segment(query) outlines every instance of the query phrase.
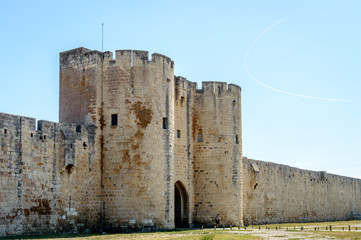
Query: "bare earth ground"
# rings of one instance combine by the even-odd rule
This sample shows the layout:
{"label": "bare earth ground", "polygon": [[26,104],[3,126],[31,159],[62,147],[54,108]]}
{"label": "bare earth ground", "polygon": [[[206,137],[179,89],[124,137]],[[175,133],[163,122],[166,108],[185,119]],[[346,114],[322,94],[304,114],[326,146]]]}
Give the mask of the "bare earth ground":
{"label": "bare earth ground", "polygon": [[[238,231],[238,228],[228,229],[219,228],[216,230],[212,229],[196,230],[187,230],[163,232],[123,234],[81,234],[41,236],[15,237],[0,238],[1,239],[35,239],[78,240],[105,240],[114,239],[118,240],[141,239],[148,239],[152,240],[163,239],[168,239],[183,240],[187,239],[192,240],[222,240],[245,239],[268,239],[273,240],[294,239],[311,239],[315,240],[320,239],[361,239],[361,221],[344,221],[342,222],[330,222],[308,223],[299,223],[279,224],[255,226],[248,226],[246,230],[243,228]],[[332,231],[328,230],[330,225],[332,226]],[[262,230],[258,230],[260,226]]]}

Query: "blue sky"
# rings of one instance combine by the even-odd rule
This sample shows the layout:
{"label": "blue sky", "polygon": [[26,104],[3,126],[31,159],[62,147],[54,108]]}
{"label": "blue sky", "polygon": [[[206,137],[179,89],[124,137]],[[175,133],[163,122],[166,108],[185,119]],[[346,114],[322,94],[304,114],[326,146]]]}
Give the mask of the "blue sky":
{"label": "blue sky", "polygon": [[[90,49],[101,50],[101,24],[104,23],[104,50],[131,49],[147,50],[151,53],[156,52],[169,56],[175,61],[175,73],[199,84],[203,81],[224,81],[242,86],[243,142],[244,155],[251,158],[285,164],[301,168],[361,178],[361,113],[360,109],[361,69],[361,1],[264,1],[251,1],[0,1],[1,52],[0,65],[1,77],[0,112],[21,115],[58,122],[58,102],[59,52],[83,46]],[[316,97],[349,100],[345,102],[320,100],[288,95],[265,88],[252,79],[249,74],[262,83],[283,91]],[[279,24],[272,25],[284,18]]]}

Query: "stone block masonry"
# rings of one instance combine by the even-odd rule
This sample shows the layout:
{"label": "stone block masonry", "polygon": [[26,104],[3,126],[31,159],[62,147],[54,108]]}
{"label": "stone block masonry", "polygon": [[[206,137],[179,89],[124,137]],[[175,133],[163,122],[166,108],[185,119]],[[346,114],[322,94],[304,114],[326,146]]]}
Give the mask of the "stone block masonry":
{"label": "stone block masonry", "polygon": [[77,232],[87,230],[94,230],[99,223],[99,205],[100,188],[98,183],[100,179],[99,164],[94,161],[94,128],[66,123],[56,123],[45,121],[38,121],[38,129],[35,129],[35,119],[0,113],[0,186],[0,235],[6,235],[33,234],[57,232]]}
{"label": "stone block masonry", "polygon": [[[196,223],[211,223],[218,210],[228,216],[223,219],[230,223],[240,223],[240,185],[241,133],[240,90],[239,86],[211,82],[202,84],[202,89],[197,89],[197,85],[181,77],[174,77],[174,62],[168,57],[153,53],[150,60],[147,51],[123,50],[116,51],[114,60],[111,52],[102,53],[81,48],[61,53],[60,80],[60,120],[79,124],[96,125],[101,149],[102,196],[103,226],[108,231],[125,231],[129,229],[156,228],[172,228],[176,226],[188,227]],[[201,154],[200,150],[204,148],[197,140],[200,127],[207,150],[214,149],[208,154]],[[218,172],[214,166],[208,167],[206,163],[212,163],[214,158],[219,161],[224,171]],[[221,192],[225,195],[233,195],[233,190],[237,193],[228,201],[220,201],[221,196],[213,193]],[[227,181],[223,178],[233,181],[230,187]],[[205,176],[199,176],[200,172],[205,172]],[[221,180],[215,181],[215,174]],[[222,159],[224,154],[228,154],[226,158]],[[216,121],[211,120],[219,115]],[[236,213],[233,204],[237,205]],[[215,196],[216,201],[210,197]],[[207,105],[207,111],[203,110]]]}
{"label": "stone block masonry", "polygon": [[197,84],[179,76],[174,76],[174,62],[164,55],[136,50],[116,50],[114,59],[112,52],[96,52],[83,47],[60,53],[59,123],[40,121],[36,130],[34,118],[0,113],[0,236],[31,234],[79,232],[122,232],[208,225],[213,225],[216,214],[221,214],[222,224],[233,225],[295,221],[313,221],[347,219],[360,212],[360,180],[333,175],[297,169],[281,165],[242,158],[241,90],[239,86],[222,82],[203,82],[201,88],[197,89]]}
{"label": "stone block masonry", "polygon": [[193,145],[194,155],[194,165],[195,221],[202,223],[212,223],[217,213],[222,216],[222,223],[227,224],[239,225],[242,224],[241,211],[241,150],[241,89],[237,86],[233,85],[229,85],[227,90],[227,84],[220,82],[203,82],[201,91],[195,91],[193,116],[192,123],[194,143]]}
{"label": "stone block masonry", "polygon": [[250,159],[243,157],[243,175],[244,221],[246,225],[257,224],[291,222],[333,221],[338,220],[348,220],[353,219],[354,214],[361,213],[361,179],[350,178],[321,172],[310,171],[273,163],[260,161]]}

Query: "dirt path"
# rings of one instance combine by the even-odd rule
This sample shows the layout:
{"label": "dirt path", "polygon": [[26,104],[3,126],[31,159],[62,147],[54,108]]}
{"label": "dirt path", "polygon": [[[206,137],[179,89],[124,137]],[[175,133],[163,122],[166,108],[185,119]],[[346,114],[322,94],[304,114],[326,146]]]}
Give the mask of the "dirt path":
{"label": "dirt path", "polygon": [[[278,239],[276,240],[301,239],[310,239],[314,240],[323,239],[337,239],[337,238],[329,236],[325,236],[316,232],[308,231],[301,231],[303,232],[297,231],[275,230],[269,230],[263,229],[265,230],[252,230],[230,231],[226,231],[228,232],[226,233],[238,235],[236,234],[245,235],[251,235],[259,237],[263,239],[269,240],[273,240]],[[321,233],[323,232],[318,232]]]}
{"label": "dirt path", "polygon": [[263,239],[271,240],[278,239],[276,240],[293,239],[311,239],[315,240],[320,239],[337,239],[333,237],[318,236],[320,237],[318,238],[317,234],[316,234],[312,232],[298,232],[279,230],[252,230],[250,231],[243,231],[240,233],[244,234],[256,236],[260,237]]}

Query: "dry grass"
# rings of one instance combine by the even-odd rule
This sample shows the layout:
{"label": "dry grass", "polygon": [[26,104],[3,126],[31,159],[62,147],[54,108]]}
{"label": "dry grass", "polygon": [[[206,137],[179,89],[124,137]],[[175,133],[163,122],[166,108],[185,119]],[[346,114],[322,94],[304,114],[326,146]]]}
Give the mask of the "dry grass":
{"label": "dry grass", "polygon": [[175,240],[222,240],[249,239],[256,240],[261,238],[255,236],[247,235],[240,235],[230,234],[226,231],[222,232],[218,232],[203,230],[192,230],[188,231],[175,231],[165,232],[143,233],[121,234],[107,234],[103,235],[85,234],[50,235],[42,236],[11,237],[5,238],[0,238],[1,239],[43,239],[70,240],[108,240],[112,239],[117,240],[143,239],[152,240],[164,240],[168,239]]}
{"label": "dry grass", "polygon": [[[37,239],[76,240],[128,240],[132,239],[167,240],[219,240],[252,239],[336,239],[350,239],[352,240],[361,239],[361,221],[339,221],[335,222],[324,222],[302,223],[270,224],[261,226],[262,231],[258,230],[258,225],[253,227],[253,232],[251,226],[247,226],[247,232],[242,229],[238,232],[238,228],[233,228],[232,232],[229,228],[224,231],[221,229],[214,231],[213,229],[197,230],[175,231],[143,233],[121,234],[79,234],[57,235],[37,236],[2,238],[1,239]],[[332,225],[332,231],[325,231],[326,227]],[[352,226],[352,231],[348,231],[348,225]],[[315,231],[313,227],[319,227],[320,231]],[[355,231],[355,226],[358,226],[358,231]],[[276,231],[276,227],[282,229]],[[272,230],[265,230],[266,227]],[[303,227],[304,231],[301,231],[301,227]],[[293,230],[295,226],[297,230]],[[345,230],[341,230],[343,226]]]}

